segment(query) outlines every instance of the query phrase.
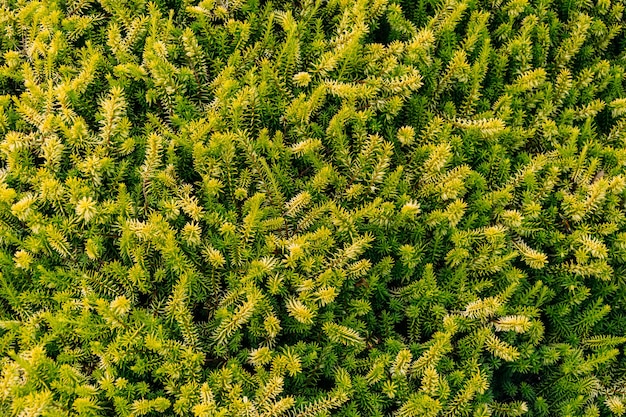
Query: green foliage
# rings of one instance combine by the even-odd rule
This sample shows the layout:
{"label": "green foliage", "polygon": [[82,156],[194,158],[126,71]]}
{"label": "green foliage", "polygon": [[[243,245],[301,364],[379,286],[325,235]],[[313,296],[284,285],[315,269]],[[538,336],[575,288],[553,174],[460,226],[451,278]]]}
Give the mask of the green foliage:
{"label": "green foliage", "polygon": [[626,92],[626,38],[623,1],[465,0],[384,0],[222,1],[0,0],[0,415],[23,417],[120,416],[225,417],[260,416],[620,416],[626,413]]}

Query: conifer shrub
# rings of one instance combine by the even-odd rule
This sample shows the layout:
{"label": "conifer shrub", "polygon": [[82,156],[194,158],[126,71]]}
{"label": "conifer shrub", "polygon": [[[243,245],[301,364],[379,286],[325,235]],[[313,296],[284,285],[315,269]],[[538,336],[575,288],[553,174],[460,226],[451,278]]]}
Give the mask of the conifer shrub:
{"label": "conifer shrub", "polygon": [[300,0],[296,1],[226,0],[0,0],[0,416],[23,417],[244,417],[623,416],[626,412],[626,43],[623,0]]}

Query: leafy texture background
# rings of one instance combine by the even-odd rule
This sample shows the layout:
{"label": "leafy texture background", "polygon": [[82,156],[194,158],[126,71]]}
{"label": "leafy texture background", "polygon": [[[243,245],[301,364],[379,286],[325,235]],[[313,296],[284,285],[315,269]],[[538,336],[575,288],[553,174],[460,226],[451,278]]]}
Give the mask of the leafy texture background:
{"label": "leafy texture background", "polygon": [[626,412],[626,123],[624,1],[618,0],[577,1],[563,0],[320,0],[284,1],[0,0],[0,415],[21,417],[130,416],[318,416],[620,416]]}

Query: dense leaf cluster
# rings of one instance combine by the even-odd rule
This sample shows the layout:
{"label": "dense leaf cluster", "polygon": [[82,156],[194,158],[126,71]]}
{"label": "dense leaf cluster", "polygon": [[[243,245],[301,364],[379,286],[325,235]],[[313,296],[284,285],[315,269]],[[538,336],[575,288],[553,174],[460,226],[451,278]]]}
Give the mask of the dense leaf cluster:
{"label": "dense leaf cluster", "polygon": [[0,0],[0,415],[25,417],[116,416],[222,417],[619,416],[626,413],[626,61],[625,2],[619,0],[311,0],[266,2],[262,0]]}

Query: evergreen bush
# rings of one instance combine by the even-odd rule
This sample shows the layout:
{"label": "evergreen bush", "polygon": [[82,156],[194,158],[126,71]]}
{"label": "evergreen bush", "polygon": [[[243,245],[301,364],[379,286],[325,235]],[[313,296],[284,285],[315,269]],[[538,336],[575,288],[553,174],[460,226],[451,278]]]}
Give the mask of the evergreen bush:
{"label": "evergreen bush", "polygon": [[0,0],[0,415],[10,417],[140,417],[295,417],[620,416],[626,413],[626,22],[624,0],[152,0]]}

